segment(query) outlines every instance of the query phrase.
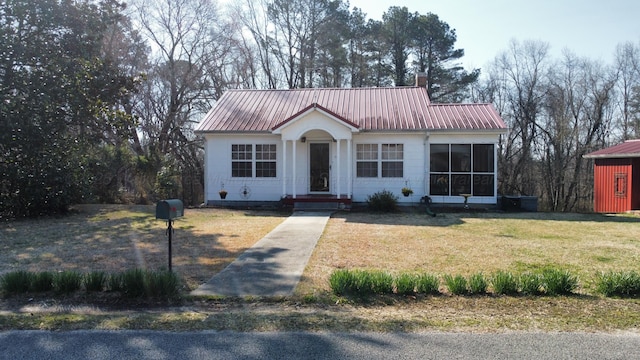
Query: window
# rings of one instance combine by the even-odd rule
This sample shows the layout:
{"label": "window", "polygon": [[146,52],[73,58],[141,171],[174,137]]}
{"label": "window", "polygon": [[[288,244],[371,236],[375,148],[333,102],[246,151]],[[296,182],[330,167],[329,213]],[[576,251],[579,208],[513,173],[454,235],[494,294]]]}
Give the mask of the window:
{"label": "window", "polygon": [[256,177],[276,177],[276,144],[268,144],[262,145],[258,144],[256,147]]}
{"label": "window", "polygon": [[368,177],[372,178],[383,177],[403,177],[403,159],[404,157],[403,144],[372,144],[356,144],[356,173],[357,177]]}
{"label": "window", "polygon": [[357,144],[356,148],[357,158],[357,162],[356,167],[357,177],[378,177],[378,144]]}
{"label": "window", "polygon": [[614,176],[614,188],[615,196],[618,197],[624,198],[626,196],[627,180],[627,174],[625,173],[615,173]]}
{"label": "window", "polygon": [[233,144],[232,147],[232,177],[252,177],[252,144]]}
{"label": "window", "polygon": [[430,195],[454,196],[462,194],[471,194],[475,196],[494,196],[495,182],[494,159],[494,144],[431,144],[430,149]]}
{"label": "window", "polygon": [[253,144],[232,144],[232,177],[253,177],[254,172],[256,177],[276,177],[276,160],[277,156],[275,144],[259,144],[255,145],[255,154]]}
{"label": "window", "polygon": [[382,144],[382,177],[403,177],[403,144]]}

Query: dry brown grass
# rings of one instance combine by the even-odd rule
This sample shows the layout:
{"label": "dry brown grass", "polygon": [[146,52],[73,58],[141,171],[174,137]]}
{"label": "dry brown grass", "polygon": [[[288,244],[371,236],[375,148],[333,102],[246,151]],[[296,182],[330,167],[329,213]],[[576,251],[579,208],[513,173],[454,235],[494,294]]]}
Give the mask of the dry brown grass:
{"label": "dry brown grass", "polygon": [[[118,272],[133,268],[162,269],[168,266],[168,242],[166,222],[155,219],[155,206],[84,205],[76,207],[77,213],[66,217],[8,222],[0,225],[0,274],[11,270],[52,271],[71,269],[85,272],[92,271]],[[211,209],[185,209],[185,216],[174,222],[175,231],[172,238],[172,267],[185,281],[188,287],[192,289],[204,282],[227,265],[284,220],[287,215],[278,213]]]}
{"label": "dry brown grass", "polygon": [[[307,267],[297,291],[299,296],[288,299],[192,299],[182,307],[140,312],[103,311],[90,306],[87,312],[81,304],[75,312],[73,300],[43,299],[22,303],[20,299],[0,299],[0,329],[140,329],[188,330],[209,329],[250,331],[285,330],[355,331],[418,331],[433,330],[481,332],[490,331],[637,331],[640,311],[640,299],[608,299],[597,296],[550,297],[462,297],[445,295],[432,297],[389,297],[362,305],[342,302],[333,306],[337,299],[329,295],[328,277],[337,268],[362,268],[466,275],[481,271],[488,274],[496,270],[526,271],[547,266],[563,267],[579,275],[585,293],[597,271],[637,269],[640,257],[640,220],[636,217],[569,214],[494,214],[447,213],[431,218],[421,213],[371,214],[353,212],[336,214],[330,220]],[[90,206],[80,206],[77,213],[66,217],[0,223],[0,273],[19,269],[37,271],[62,269],[120,271],[136,267],[159,269],[167,266],[166,224],[154,218],[154,206]],[[284,220],[286,214],[279,213],[209,209],[187,209],[184,217],[176,222],[173,243],[173,268],[192,288],[205,281]],[[65,304],[59,312],[56,307],[42,304],[57,304]]]}
{"label": "dry brown grass", "polygon": [[640,221],[637,217],[590,214],[560,214],[538,213],[501,214],[497,213],[444,213],[432,218],[420,213],[382,214],[349,213],[335,215],[329,222],[307,267],[303,281],[297,290],[300,294],[329,290],[328,283],[329,276],[335,269],[342,268],[382,269],[392,272],[427,272],[437,274],[457,274],[468,275],[479,272],[489,274],[497,270],[507,270],[517,272],[540,269],[549,266],[565,268],[580,277],[583,291],[592,287],[593,280],[598,271],[637,269],[640,258]]}

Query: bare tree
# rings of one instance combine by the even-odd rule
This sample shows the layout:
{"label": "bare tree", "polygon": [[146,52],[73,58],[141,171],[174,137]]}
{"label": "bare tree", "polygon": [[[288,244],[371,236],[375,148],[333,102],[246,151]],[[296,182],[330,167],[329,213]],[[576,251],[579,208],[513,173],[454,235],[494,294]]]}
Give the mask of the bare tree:
{"label": "bare tree", "polygon": [[[151,44],[152,51],[151,62],[152,66],[138,111],[141,121],[139,132],[144,137],[141,141],[145,146],[148,156],[158,173],[170,178],[179,174],[191,173],[195,177],[202,179],[202,145],[192,132],[193,126],[210,107],[212,102],[221,96],[229,81],[227,72],[231,60],[228,56],[233,42],[231,37],[226,34],[224,25],[219,17],[215,3],[209,0],[140,0],[136,5],[138,20]],[[179,186],[175,186],[170,192],[179,190]]]}
{"label": "bare tree", "polygon": [[542,168],[540,176],[542,194],[547,208],[553,211],[572,211],[578,209],[585,209],[589,204],[588,200],[591,189],[589,181],[590,173],[583,155],[601,146],[611,128],[613,89],[615,82],[615,74],[598,63],[580,58],[567,51],[562,61],[555,65],[549,75],[550,76],[544,115],[539,123],[540,138],[538,147],[543,150],[541,157]]}
{"label": "bare tree", "polygon": [[494,98],[499,95],[501,103],[498,108],[509,128],[509,132],[502,141],[501,148],[499,174],[501,181],[499,192],[503,194],[521,194],[530,195],[538,191],[534,152],[539,128],[537,124],[540,119],[547,90],[545,82],[548,69],[548,44],[541,42],[528,41],[521,44],[513,40],[508,50],[504,52],[495,59],[489,71],[489,82],[492,86],[491,93]]}
{"label": "bare tree", "polygon": [[616,86],[618,95],[617,106],[618,117],[619,119],[620,134],[616,134],[623,140],[640,137],[640,109],[637,105],[637,100],[640,96],[640,48],[632,43],[628,42],[617,46],[615,56],[615,65],[617,69],[617,74],[618,80]]}

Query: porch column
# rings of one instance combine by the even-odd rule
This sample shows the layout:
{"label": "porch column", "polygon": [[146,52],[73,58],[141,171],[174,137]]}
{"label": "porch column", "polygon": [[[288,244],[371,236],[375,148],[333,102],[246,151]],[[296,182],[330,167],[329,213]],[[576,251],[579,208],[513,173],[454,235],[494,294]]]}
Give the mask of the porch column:
{"label": "porch column", "polygon": [[341,145],[341,139],[337,139],[337,169],[338,167],[337,174],[337,199],[341,199],[341,167],[341,161],[340,163],[341,156],[341,148],[340,143]]}
{"label": "porch column", "polygon": [[352,167],[353,163],[352,154],[352,143],[351,139],[347,139],[347,159],[348,163],[347,184],[347,198],[351,200],[352,194]]}
{"label": "porch column", "polygon": [[296,164],[297,140],[293,140],[292,143],[293,143],[292,150],[293,151],[292,158],[292,173],[293,177],[292,184],[292,198],[295,199],[297,198],[296,189],[297,178],[296,171],[297,167]]}
{"label": "porch column", "polygon": [[287,161],[286,152],[287,154],[287,140],[282,140],[282,171],[282,196],[285,197],[286,195],[286,187],[287,169],[286,165]]}

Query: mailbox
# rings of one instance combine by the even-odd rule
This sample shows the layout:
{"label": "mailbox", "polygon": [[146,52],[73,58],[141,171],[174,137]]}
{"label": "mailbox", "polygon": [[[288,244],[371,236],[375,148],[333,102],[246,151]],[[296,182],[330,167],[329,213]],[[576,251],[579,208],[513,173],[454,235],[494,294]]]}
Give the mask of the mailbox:
{"label": "mailbox", "polygon": [[180,217],[184,216],[184,209],[182,201],[178,199],[169,199],[167,200],[162,200],[157,203],[156,210],[156,219],[171,220]]}

